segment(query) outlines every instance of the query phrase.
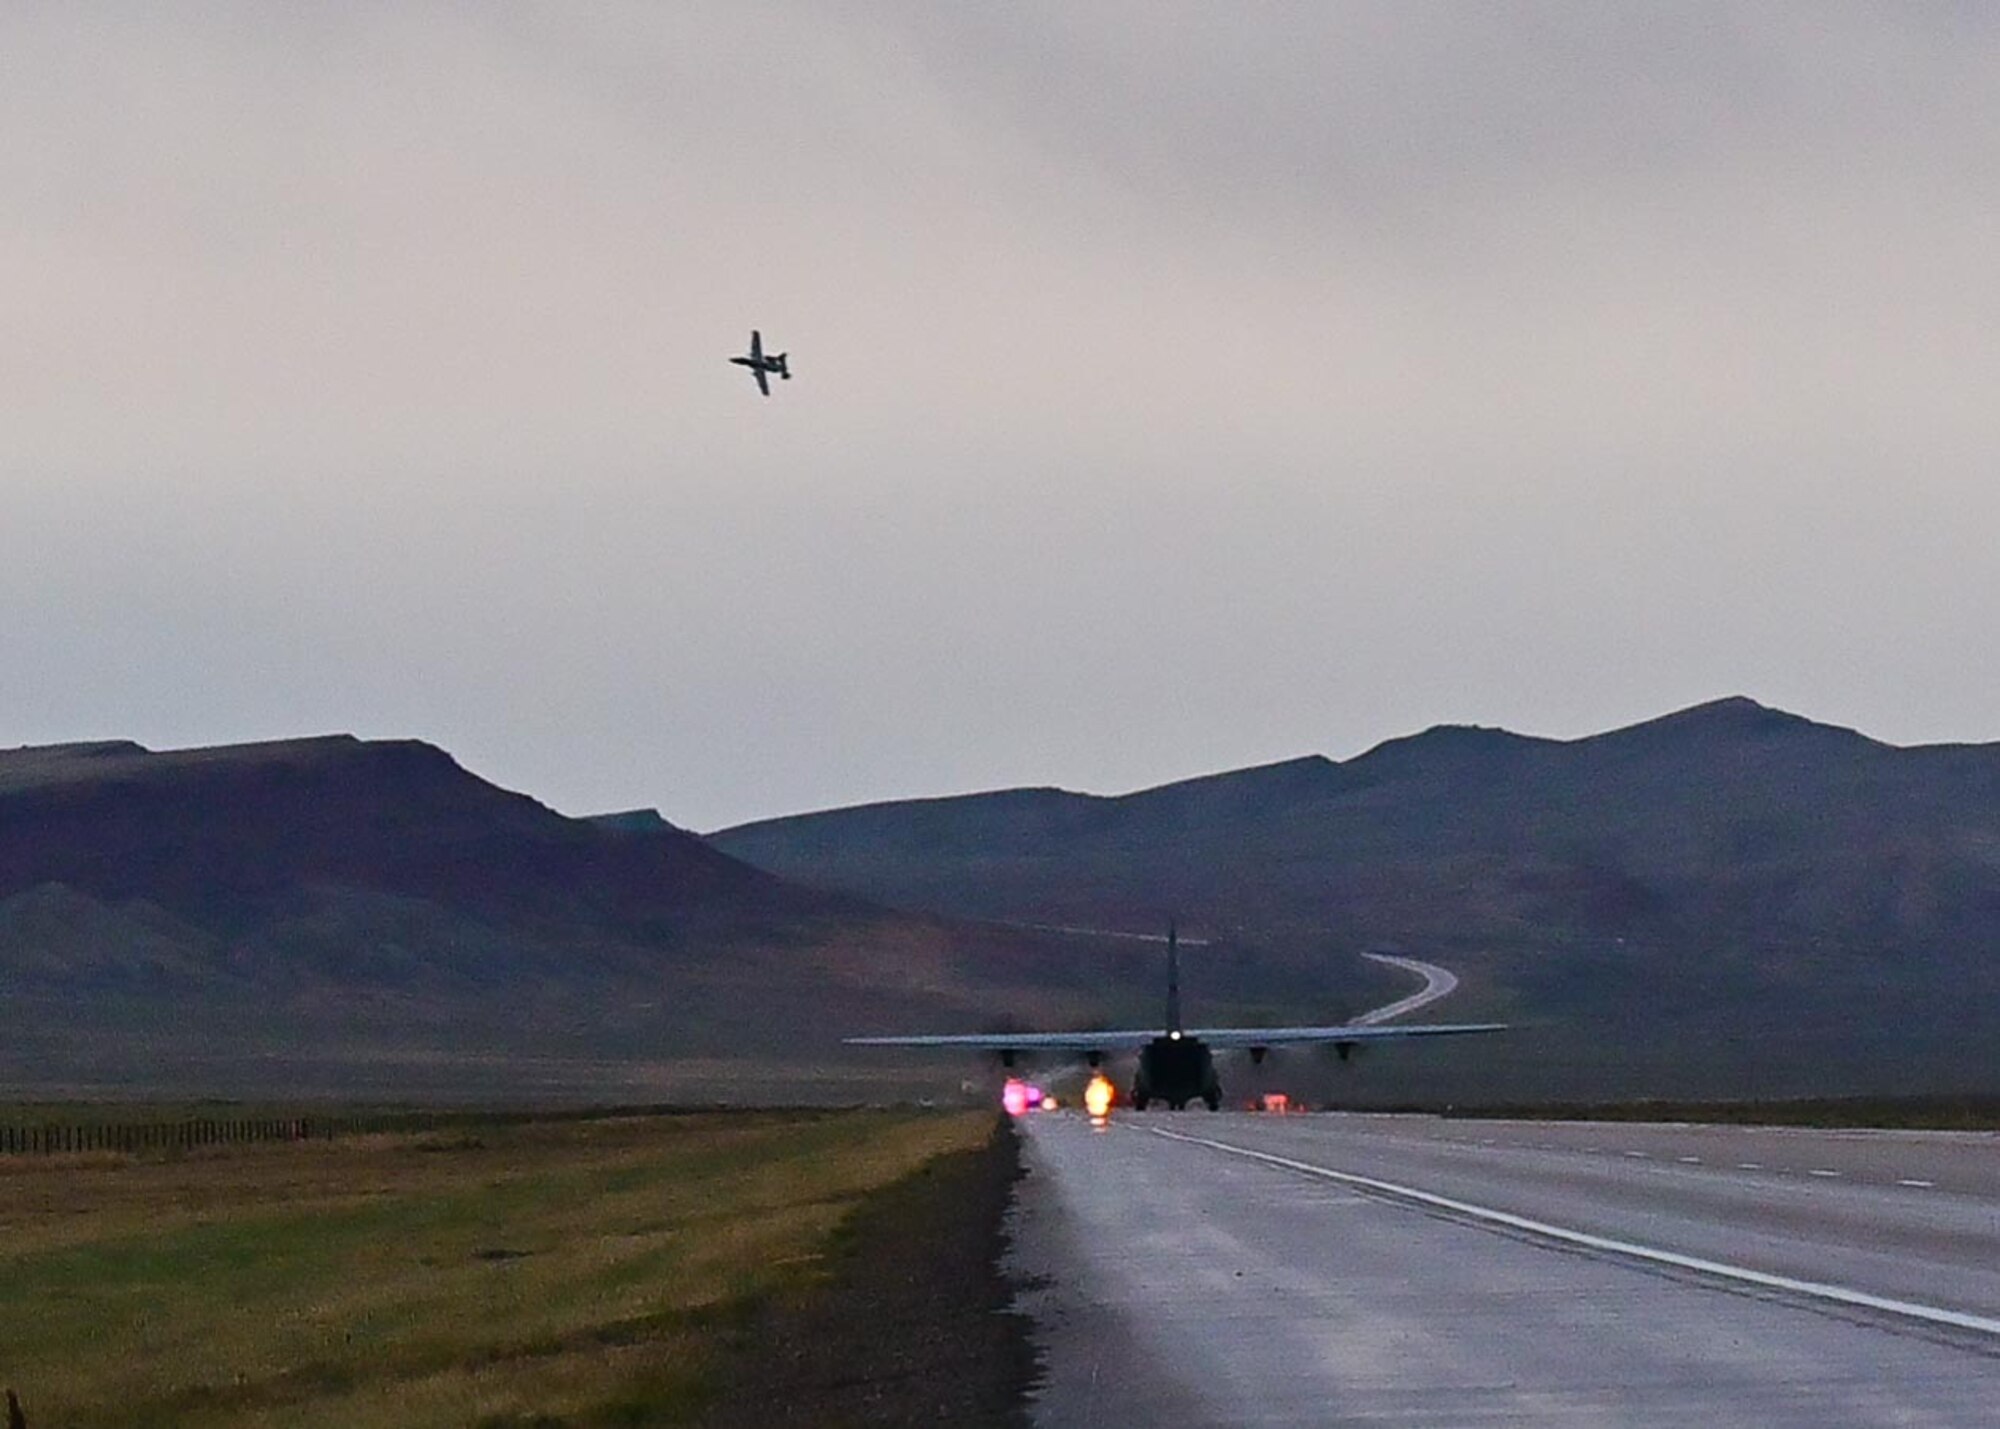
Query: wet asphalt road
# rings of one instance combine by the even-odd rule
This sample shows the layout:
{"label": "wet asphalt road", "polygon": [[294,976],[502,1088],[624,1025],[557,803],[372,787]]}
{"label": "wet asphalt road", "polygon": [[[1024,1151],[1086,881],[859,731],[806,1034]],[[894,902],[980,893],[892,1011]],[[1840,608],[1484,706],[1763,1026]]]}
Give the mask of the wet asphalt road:
{"label": "wet asphalt road", "polygon": [[1029,1168],[1016,1213],[1018,1267],[1043,1282],[1025,1297],[1046,1361],[1035,1417],[1042,1426],[1134,1424],[2000,1425],[2000,1137],[1969,1135],[1325,1116],[1279,1118],[1195,1113],[1119,1117],[1105,1132],[1063,1113],[1027,1124]]}

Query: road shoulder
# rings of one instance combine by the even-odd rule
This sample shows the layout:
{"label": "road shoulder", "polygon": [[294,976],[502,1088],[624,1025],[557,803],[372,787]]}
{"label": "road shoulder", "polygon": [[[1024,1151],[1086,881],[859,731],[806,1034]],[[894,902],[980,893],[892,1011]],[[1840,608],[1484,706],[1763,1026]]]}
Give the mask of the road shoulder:
{"label": "road shoulder", "polygon": [[1008,1210],[1021,1169],[1019,1137],[1004,1120],[983,1147],[936,1157],[915,1173],[865,1198],[842,1226],[831,1254],[831,1274],[801,1295],[761,1307],[732,1335],[716,1377],[717,1393],[698,1422],[713,1429],[748,1429],[752,1426],[957,1425],[1013,1429],[1026,1423],[1023,1398],[1036,1368],[1026,1320],[1011,1308],[1017,1290],[1002,1267]]}

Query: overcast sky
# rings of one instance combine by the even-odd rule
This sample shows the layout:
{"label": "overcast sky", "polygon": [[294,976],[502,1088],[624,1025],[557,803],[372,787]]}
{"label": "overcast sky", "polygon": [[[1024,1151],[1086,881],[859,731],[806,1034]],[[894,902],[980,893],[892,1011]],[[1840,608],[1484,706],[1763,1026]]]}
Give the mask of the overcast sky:
{"label": "overcast sky", "polygon": [[[649,804],[697,829],[834,804],[1032,783],[1110,792],[1316,751],[1340,757],[1441,721],[1574,737],[1734,692],[1900,743],[2000,738],[2000,13],[1985,4],[789,4],[5,5],[0,22],[0,745],[123,736],[160,748],[338,731],[435,741],[476,772],[574,813]],[[767,401],[730,365],[754,324],[795,370]]]}

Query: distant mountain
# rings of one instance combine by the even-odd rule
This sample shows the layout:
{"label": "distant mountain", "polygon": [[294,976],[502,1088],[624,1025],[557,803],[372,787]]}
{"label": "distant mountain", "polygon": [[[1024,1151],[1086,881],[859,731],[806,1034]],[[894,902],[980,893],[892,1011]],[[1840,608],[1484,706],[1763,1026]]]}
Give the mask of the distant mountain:
{"label": "distant mountain", "polygon": [[285,1092],[672,1097],[828,1094],[821,1077],[854,1074],[837,1045],[841,1032],[1001,1014],[1077,1016],[1093,992],[1027,939],[890,913],[854,897],[807,889],[741,863],[653,813],[577,821],[471,775],[442,751],[421,743],[335,737],[157,753],[127,742],[0,750],[0,1086],[15,1095],[73,1090]]}
{"label": "distant mountain", "polygon": [[838,1049],[846,1032],[1102,1025],[1158,1016],[1158,947],[1055,931],[1060,926],[1157,933],[1169,915],[1206,941],[1187,947],[1184,989],[1196,1020],[1248,1022],[1345,1017],[1408,990],[1406,979],[1355,954],[1386,947],[1447,963],[1465,982],[1435,1016],[1513,1020],[1509,1037],[1383,1052],[1331,1069],[1294,1058],[1225,1075],[1355,1100],[2000,1090],[2000,744],[1903,749],[1735,698],[1586,739],[1554,741],[1471,727],[1438,727],[1343,761],[1309,757],[1108,798],[1037,788],[831,811],[696,837],[649,809],[575,820],[478,778],[428,744],[338,737],[158,753],[124,742],[0,751],[0,1096],[84,1092],[743,1100],[949,1091],[979,1065],[892,1055],[870,1062]]}
{"label": "distant mountain", "polygon": [[855,910],[853,900],[808,892],[744,865],[664,822],[614,830],[569,818],[469,775],[441,750],[415,741],[366,742],[344,736],[158,753],[128,743],[73,745],[0,752],[0,898],[50,883],[105,901],[141,900],[218,929],[263,916],[311,886],[333,886],[435,901],[468,913],[506,920],[551,920],[616,928],[679,922],[723,912],[789,917]]}
{"label": "distant mountain", "polygon": [[2000,1081],[2000,744],[1899,748],[1734,697],[1586,739],[1558,741],[1453,725],[1390,741],[1344,763],[1312,757],[1106,798],[1041,788],[869,806],[753,823],[709,836],[717,847],[786,878],[911,909],[994,918],[1149,927],[1167,909],[1263,944],[1296,970],[1379,943],[1435,952],[1471,974],[1460,1008],[1555,1020],[1562,1028],[1535,1039],[1557,1051],[1519,1075],[1549,1083],[1601,1075],[1701,1092]]}

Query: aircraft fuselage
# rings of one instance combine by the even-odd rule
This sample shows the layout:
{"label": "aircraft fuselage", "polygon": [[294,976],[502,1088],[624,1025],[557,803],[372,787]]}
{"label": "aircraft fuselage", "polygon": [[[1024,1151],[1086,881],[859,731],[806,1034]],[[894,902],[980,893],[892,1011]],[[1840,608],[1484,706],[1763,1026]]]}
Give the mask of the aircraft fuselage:
{"label": "aircraft fuselage", "polygon": [[783,352],[766,356],[763,350],[760,331],[753,329],[749,354],[729,359],[732,364],[744,366],[751,371],[760,391],[767,398],[770,394],[768,377],[773,374],[784,380],[789,380],[788,355]]}
{"label": "aircraft fuselage", "polygon": [[1201,1040],[1175,1031],[1158,1037],[1141,1049],[1130,1100],[1135,1109],[1143,1110],[1156,1099],[1176,1111],[1197,1100],[1214,1110],[1220,1106],[1221,1088],[1212,1053]]}

